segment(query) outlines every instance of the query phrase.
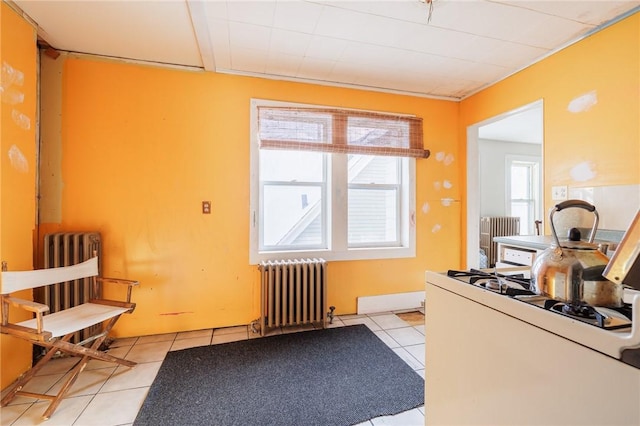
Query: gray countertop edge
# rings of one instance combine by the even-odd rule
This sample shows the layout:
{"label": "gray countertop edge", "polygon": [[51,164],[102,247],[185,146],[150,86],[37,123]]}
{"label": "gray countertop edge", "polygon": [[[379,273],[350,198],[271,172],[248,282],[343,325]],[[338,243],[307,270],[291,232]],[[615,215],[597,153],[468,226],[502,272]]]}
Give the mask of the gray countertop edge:
{"label": "gray countertop edge", "polygon": [[[512,245],[534,249],[543,250],[549,247],[554,241],[553,235],[517,235],[515,236],[504,236],[494,237],[492,241],[499,243]],[[604,242],[619,243],[624,235],[624,231],[610,230],[597,230],[595,242]],[[588,229],[583,235],[588,235]]]}

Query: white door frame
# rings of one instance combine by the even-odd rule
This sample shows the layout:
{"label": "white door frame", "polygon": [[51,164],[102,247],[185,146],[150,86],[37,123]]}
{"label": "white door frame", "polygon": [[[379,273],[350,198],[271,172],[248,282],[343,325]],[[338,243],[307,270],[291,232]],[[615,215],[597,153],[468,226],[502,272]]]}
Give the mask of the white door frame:
{"label": "white door frame", "polygon": [[[480,194],[479,151],[478,136],[479,128],[483,126],[500,120],[529,109],[543,107],[543,98],[536,101],[515,109],[506,112],[474,124],[467,127],[467,205],[467,236],[466,240],[467,244],[466,268],[479,268],[479,255],[480,239],[479,235],[480,209]],[[544,167],[544,154],[541,167]],[[543,201],[544,199],[544,194],[540,194]],[[544,182],[542,185],[544,189]]]}

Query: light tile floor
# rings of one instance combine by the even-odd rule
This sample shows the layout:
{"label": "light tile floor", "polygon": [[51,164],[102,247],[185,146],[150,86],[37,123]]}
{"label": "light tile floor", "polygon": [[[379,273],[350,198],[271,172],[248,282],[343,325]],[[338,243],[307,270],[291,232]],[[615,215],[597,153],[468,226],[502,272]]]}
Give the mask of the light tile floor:
{"label": "light tile floor", "polygon": [[[102,426],[129,425],[133,423],[140,408],[167,352],[192,347],[223,343],[261,337],[252,332],[250,326],[232,327],[118,339],[110,345],[109,353],[139,363],[134,369],[99,361],[91,360],[49,421],[42,420],[42,414],[49,402],[23,397],[16,397],[11,404],[0,409],[0,422],[2,426],[46,424],[50,426],[72,425],[77,426],[97,425]],[[419,374],[424,378],[425,340],[424,324],[412,325],[399,318],[394,312],[376,314],[336,316],[330,327],[358,324],[365,324]],[[60,381],[78,358],[59,358],[53,360],[25,387],[26,391],[53,393],[60,385]],[[357,426],[372,426],[387,425],[408,426],[425,424],[424,406],[392,416],[376,418]],[[310,330],[312,326],[297,328],[290,327],[272,330],[269,334]]]}

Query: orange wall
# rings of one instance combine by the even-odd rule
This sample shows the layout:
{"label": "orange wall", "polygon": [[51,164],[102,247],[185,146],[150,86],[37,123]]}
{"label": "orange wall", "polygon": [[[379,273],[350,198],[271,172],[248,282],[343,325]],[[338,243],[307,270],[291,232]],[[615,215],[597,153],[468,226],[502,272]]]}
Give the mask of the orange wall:
{"label": "orange wall", "polygon": [[[424,118],[425,147],[432,150],[432,158],[417,162],[417,258],[331,263],[329,301],[341,313],[355,312],[356,296],[422,290],[424,270],[453,268],[463,265],[466,161],[466,126],[539,99],[545,99],[545,188],[559,184],[572,185],[570,170],[579,162],[590,161],[597,175],[584,185],[640,183],[640,160],[638,88],[639,16],[635,15],[460,103],[264,79],[160,68],[62,55],[60,87],[61,134],[50,151],[60,155],[60,183],[49,197],[47,206],[63,219],[40,224],[39,236],[51,230],[97,230],[103,233],[105,274],[139,279],[143,284],[132,294],[139,307],[133,315],[124,317],[116,328],[116,335],[125,336],[245,324],[258,317],[258,279],[255,266],[248,265],[249,232],[249,99],[260,98],[415,114]],[[9,259],[12,269],[31,266],[35,187],[32,167],[24,176],[8,168],[7,155],[2,155],[2,259]],[[24,67],[28,110],[35,109],[35,32],[30,28],[2,5],[2,54]],[[8,352],[3,338],[2,359],[3,387],[25,369],[28,351]],[[588,111],[572,115],[565,110],[573,98],[596,89],[599,102]],[[19,138],[30,164],[35,164],[32,128]],[[8,150],[4,129],[12,123],[2,103],[2,151]],[[200,201],[213,201],[213,214],[201,215]],[[452,184],[452,189],[442,189],[445,180]],[[54,143],[44,135],[43,144]]]}
{"label": "orange wall", "polygon": [[[33,268],[33,235],[35,227],[36,173],[37,166],[35,129],[36,125],[36,35],[34,29],[3,2],[0,7],[0,66],[2,66],[2,89],[0,107],[0,172],[1,180],[0,203],[0,259],[7,262],[9,270],[28,270]],[[1,386],[4,388],[29,367],[31,362],[31,346],[18,339],[0,335],[0,352],[2,361],[0,365]],[[10,309],[10,319],[19,321],[30,318],[29,312]],[[31,292],[26,291],[15,296],[30,299]]]}
{"label": "orange wall", "polygon": [[[551,199],[551,187],[558,185],[573,187],[589,187],[613,185],[640,184],[640,12],[567,48],[497,84],[461,102],[460,150],[466,152],[466,130],[468,126],[540,99],[544,99],[544,174],[545,212],[555,204]],[[581,108],[572,107],[582,95],[595,95],[592,102]]]}
{"label": "orange wall", "polygon": [[[132,295],[138,306],[134,314],[121,319],[115,330],[116,335],[137,335],[245,324],[259,317],[257,267],[249,264],[249,135],[250,101],[251,97],[415,114],[424,118],[425,146],[435,152],[431,159],[417,161],[417,258],[407,259],[330,263],[328,302],[336,307],[336,314],[355,313],[357,296],[422,290],[425,268],[441,269],[458,263],[460,249],[459,202],[447,207],[440,204],[440,197],[459,198],[458,165],[436,160],[436,152],[455,153],[458,105],[454,102],[220,74],[178,70],[68,56],[62,70],[62,223],[43,224],[41,235],[48,229],[96,229],[104,235],[104,274],[139,279],[142,284]],[[201,200],[212,200],[212,215],[201,214]],[[435,190],[434,181],[452,181],[453,189]]]}

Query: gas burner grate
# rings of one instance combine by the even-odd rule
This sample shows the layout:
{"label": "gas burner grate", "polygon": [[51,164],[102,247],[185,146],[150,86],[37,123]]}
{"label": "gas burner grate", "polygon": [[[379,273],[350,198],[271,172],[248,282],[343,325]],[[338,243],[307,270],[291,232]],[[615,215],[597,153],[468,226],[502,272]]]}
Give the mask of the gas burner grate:
{"label": "gas burner grate", "polygon": [[[526,278],[524,274],[520,273],[516,274],[508,275],[497,273],[491,273],[475,269],[471,269],[467,271],[453,270],[448,270],[447,276],[458,279],[467,283],[477,285],[494,290],[499,288],[491,288],[493,285],[487,285],[487,281],[494,280],[491,282],[503,282],[507,284],[507,291],[501,291],[499,292],[510,296],[521,295],[530,295],[535,294],[530,291],[530,279]],[[508,283],[514,283],[524,288],[508,287]]]}
{"label": "gas burner grate", "polygon": [[[626,328],[632,325],[629,318],[627,322],[619,318],[609,317],[590,305],[582,303],[580,304],[566,303],[553,299],[545,300],[544,309],[552,311],[583,322],[605,329],[612,330]],[[626,307],[618,309],[607,308],[613,310],[624,316]]]}

